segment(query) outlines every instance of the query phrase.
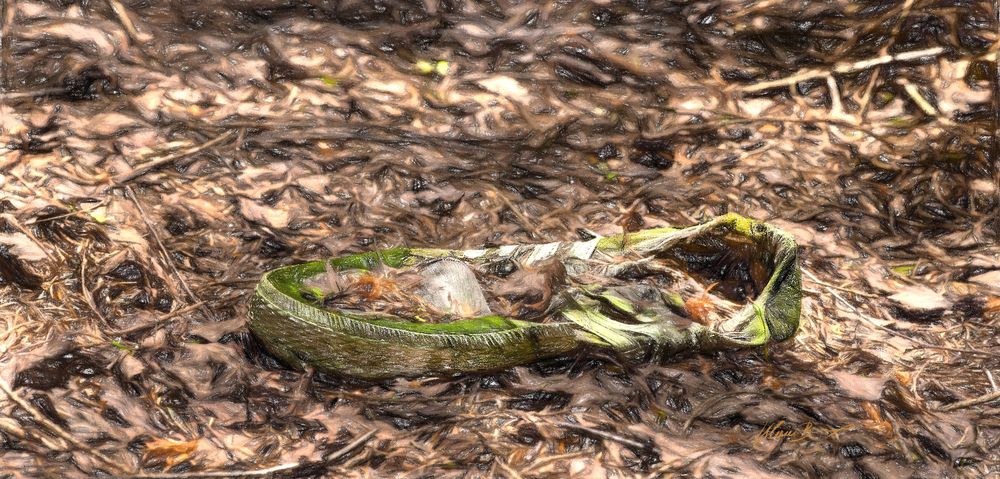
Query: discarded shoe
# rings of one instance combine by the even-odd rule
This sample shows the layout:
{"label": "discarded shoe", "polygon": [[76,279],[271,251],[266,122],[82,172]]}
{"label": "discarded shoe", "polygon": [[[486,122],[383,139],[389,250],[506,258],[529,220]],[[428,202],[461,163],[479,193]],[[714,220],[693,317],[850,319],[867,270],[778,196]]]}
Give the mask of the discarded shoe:
{"label": "discarded shoe", "polygon": [[797,330],[800,315],[801,281],[795,241],[790,235],[764,223],[731,214],[684,229],[660,228],[588,241],[509,246],[480,250],[400,248],[363,253],[279,268],[266,273],[258,284],[250,306],[250,329],[271,353],[290,365],[367,379],[380,379],[401,376],[441,375],[498,370],[570,353],[587,345],[610,349],[637,360],[660,359],[682,351],[750,347],[787,339]]}

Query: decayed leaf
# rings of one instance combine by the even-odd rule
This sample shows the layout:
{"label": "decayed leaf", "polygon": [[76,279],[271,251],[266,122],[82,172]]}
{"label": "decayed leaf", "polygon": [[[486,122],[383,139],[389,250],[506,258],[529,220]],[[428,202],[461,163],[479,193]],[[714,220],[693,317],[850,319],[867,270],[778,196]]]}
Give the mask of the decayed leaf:
{"label": "decayed leaf", "polygon": [[265,224],[274,228],[279,229],[287,227],[289,223],[289,212],[282,210],[263,206],[250,199],[240,198],[240,211],[247,220]]}
{"label": "decayed leaf", "polygon": [[987,272],[969,278],[969,282],[979,284],[993,289],[1000,290],[1000,269]]}
{"label": "decayed leaf", "polygon": [[951,302],[947,300],[944,296],[925,286],[908,286],[889,298],[898,316],[911,320],[922,321],[931,320],[941,316],[951,306]]}
{"label": "decayed leaf", "polygon": [[330,183],[330,178],[326,175],[310,175],[297,178],[296,182],[301,186],[315,193],[323,193],[325,188]]}
{"label": "decayed leaf", "polygon": [[0,244],[11,246],[11,252],[20,259],[26,261],[37,261],[45,259],[46,255],[45,251],[23,233],[0,233]]}
{"label": "decayed leaf", "polygon": [[853,374],[843,371],[833,371],[829,374],[837,381],[839,387],[849,394],[852,397],[869,401],[876,401],[880,398],[886,379],[881,377],[869,378]]}
{"label": "decayed leaf", "polygon": [[515,79],[505,76],[499,76],[481,80],[477,82],[481,87],[494,93],[514,99],[523,99],[528,95],[528,91]]}
{"label": "decayed leaf", "polygon": [[186,441],[182,441],[166,438],[158,438],[146,442],[142,462],[146,464],[163,461],[165,470],[169,470],[175,465],[188,459],[197,450],[200,439],[194,439]]}
{"label": "decayed leaf", "polygon": [[80,120],[84,128],[88,133],[101,136],[109,136],[121,131],[136,127],[140,123],[136,118],[115,112],[110,112],[106,113],[102,113],[90,118],[81,118]]}

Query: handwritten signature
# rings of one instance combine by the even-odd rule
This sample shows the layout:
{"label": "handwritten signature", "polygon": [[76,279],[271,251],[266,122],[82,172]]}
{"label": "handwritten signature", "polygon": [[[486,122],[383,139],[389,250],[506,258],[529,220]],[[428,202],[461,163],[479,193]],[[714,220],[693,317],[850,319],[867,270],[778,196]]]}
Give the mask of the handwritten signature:
{"label": "handwritten signature", "polygon": [[800,443],[812,439],[816,439],[820,437],[831,437],[841,432],[845,432],[855,428],[851,425],[844,426],[839,428],[824,426],[818,426],[811,422],[807,422],[801,425],[795,425],[787,424],[785,420],[781,420],[769,424],[757,434],[754,440],[754,445],[758,445],[764,441],[773,440],[786,440],[792,443]]}

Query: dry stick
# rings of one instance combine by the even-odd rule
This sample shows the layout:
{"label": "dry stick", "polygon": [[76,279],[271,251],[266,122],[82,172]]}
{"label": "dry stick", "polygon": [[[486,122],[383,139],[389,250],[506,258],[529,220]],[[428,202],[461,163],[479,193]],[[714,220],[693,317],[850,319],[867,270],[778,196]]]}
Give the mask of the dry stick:
{"label": "dry stick", "polygon": [[108,334],[116,336],[127,336],[142,331],[146,329],[155,328],[166,321],[178,316],[200,308],[209,302],[203,300],[173,311],[168,312],[167,314],[160,318],[158,322],[139,325],[128,329],[122,330],[112,331]]}
{"label": "dry stick", "polygon": [[63,214],[47,217],[43,219],[37,219],[33,218],[28,222],[25,223],[28,225],[35,225],[68,217],[77,215],[83,213],[88,213],[102,207],[106,206],[108,200],[105,199],[88,208],[71,211]]}
{"label": "dry stick", "polygon": [[[868,324],[876,328],[892,335],[900,337],[924,348],[941,350],[959,353],[971,354],[989,357],[996,357],[999,355],[983,351],[977,350],[934,345],[908,336],[884,326],[878,324],[871,318],[845,299],[838,293],[831,288],[828,292],[843,304],[852,310],[857,316]],[[813,281],[821,284],[816,276],[806,269],[801,270],[806,275]]]}
{"label": "dry stick", "polygon": [[342,448],[329,455],[324,457],[324,460],[332,462],[338,459],[367,442],[370,438],[374,436],[377,431],[375,428],[370,430]]}
{"label": "dry stick", "polygon": [[820,285],[836,289],[856,295],[869,298],[879,298],[880,296],[864,292],[849,288],[844,287],[814,279],[815,277],[810,274],[808,279],[813,282]]}
{"label": "dry stick", "polygon": [[[153,237],[161,252],[166,262],[181,284],[185,292],[191,301],[196,304],[202,302],[189,287],[186,281],[174,264],[170,257],[169,253],[163,244],[148,218],[141,204],[130,186],[125,186],[126,193],[137,207],[144,222],[148,230]],[[213,317],[209,312],[202,307],[202,312],[211,320]]]}
{"label": "dry stick", "polygon": [[[915,0],[906,0],[888,38],[888,42],[880,48],[879,53],[882,55],[887,55],[889,49],[894,45],[902,24],[908,16]],[[874,70],[860,100],[860,106],[858,109],[858,119],[863,122],[870,102],[873,91],[882,69],[879,68]]]}
{"label": "dry stick", "polygon": [[905,88],[903,89],[926,115],[936,117],[943,120],[947,120],[948,119],[941,118],[937,110],[930,102],[925,99],[914,84],[904,79],[900,79],[896,82]]}
{"label": "dry stick", "polygon": [[0,100],[4,101],[13,100],[19,100],[25,98],[33,98],[38,96],[42,96],[65,93],[67,89],[63,88],[45,88],[47,89],[42,89],[27,91],[23,91],[7,93],[0,95]]}
{"label": "dry stick", "polygon": [[946,405],[940,408],[940,411],[948,412],[972,406],[989,403],[1000,399],[1000,391],[995,391],[978,397],[955,403]]}
{"label": "dry stick", "polygon": [[117,474],[122,474],[126,472],[119,464],[99,451],[89,446],[70,434],[59,426],[46,417],[34,407],[14,392],[5,380],[0,379],[0,388],[8,398],[31,415],[33,419],[51,433],[68,442],[81,451],[85,452],[105,463],[109,470]]}
{"label": "dry stick", "polygon": [[133,43],[141,43],[140,35],[130,18],[126,9],[120,1],[116,0],[108,0],[109,4],[128,34]]}
{"label": "dry stick", "polygon": [[[289,470],[310,463],[287,463],[259,470],[239,471],[214,471],[171,473],[142,473],[126,475],[125,477],[131,479],[174,479],[207,478],[252,477],[268,476],[278,472]],[[378,430],[372,429],[338,450],[325,457],[324,461],[334,461],[367,442]]]}
{"label": "dry stick", "polygon": [[231,138],[234,133],[232,129],[205,143],[180,151],[146,163],[137,167],[130,173],[121,179],[117,181],[117,185],[123,185],[131,181],[144,175],[150,171],[175,161],[181,158],[195,154],[203,150],[219,144]]}
{"label": "dry stick", "polygon": [[86,250],[89,245],[89,240],[84,240],[82,249],[80,273],[80,288],[83,296],[91,310],[94,312],[104,325],[109,325],[108,321],[98,308],[91,292],[87,285],[86,278],[86,266],[87,262],[86,257]]}
{"label": "dry stick", "polygon": [[219,471],[197,472],[175,473],[144,473],[125,475],[124,477],[132,479],[177,479],[210,478],[249,477],[255,477],[270,476],[275,473],[292,469],[300,466],[300,463],[288,463],[264,469],[247,471]]}
{"label": "dry stick", "polygon": [[601,438],[611,440],[617,442],[635,449],[646,450],[651,449],[648,445],[632,439],[605,431],[599,429],[566,423],[558,424],[559,427],[581,431]]}
{"label": "dry stick", "polygon": [[852,63],[838,63],[827,69],[805,69],[785,78],[757,83],[745,86],[737,86],[729,89],[747,92],[755,92],[777,87],[791,86],[803,81],[825,77],[834,73],[848,73],[860,71],[872,67],[898,61],[908,61],[930,56],[937,56],[944,52],[944,47],[934,47],[926,49],[900,53],[893,55],[884,55]]}
{"label": "dry stick", "polygon": [[508,475],[509,479],[523,479],[521,475],[514,469],[510,466],[502,459],[498,456],[496,456],[495,459],[496,464]]}

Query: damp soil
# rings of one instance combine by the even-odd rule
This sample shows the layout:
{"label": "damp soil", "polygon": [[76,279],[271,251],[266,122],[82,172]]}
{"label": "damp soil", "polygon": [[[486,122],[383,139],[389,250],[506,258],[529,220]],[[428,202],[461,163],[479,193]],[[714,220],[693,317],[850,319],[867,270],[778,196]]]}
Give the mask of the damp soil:
{"label": "damp soil", "polygon": [[[991,1],[725,2],[346,2],[267,0],[183,2],[2,0],[0,15],[0,378],[12,391],[0,398],[0,477],[197,477],[201,471],[273,471],[274,477],[984,477],[1000,473],[997,385],[1000,276],[997,109],[997,8]],[[801,328],[795,338],[763,350],[694,354],[637,364],[598,350],[486,375],[394,380],[375,384],[286,368],[262,351],[246,328],[247,301],[260,274],[281,265],[399,245],[460,249],[584,239],[647,227],[694,224],[728,211],[767,221],[795,234],[801,246],[804,286]]]}

